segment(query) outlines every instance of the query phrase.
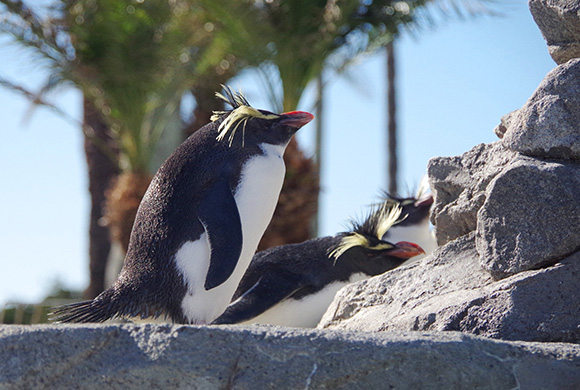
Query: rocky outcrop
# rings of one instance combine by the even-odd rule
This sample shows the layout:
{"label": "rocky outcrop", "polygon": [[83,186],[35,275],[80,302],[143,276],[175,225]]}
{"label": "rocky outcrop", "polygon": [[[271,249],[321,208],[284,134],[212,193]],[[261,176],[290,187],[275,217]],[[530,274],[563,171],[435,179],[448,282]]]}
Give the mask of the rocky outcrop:
{"label": "rocky outcrop", "polygon": [[496,132],[502,139],[496,143],[478,146],[460,157],[431,159],[428,172],[436,200],[432,216],[439,245],[472,231],[476,231],[476,245],[482,267],[496,278],[502,278],[521,272],[551,265],[580,250],[580,58],[559,66],[548,74],[523,108],[504,117]]}
{"label": "rocky outcrop", "polygon": [[341,330],[351,330],[376,332],[389,331],[462,331],[493,338],[512,340],[580,342],[579,316],[580,308],[580,291],[576,288],[580,277],[580,253],[569,257],[554,266],[522,272],[507,278],[497,281],[481,267],[480,257],[475,247],[475,233],[473,232],[446,245],[421,261],[390,271],[382,276],[354,284],[339,291],[335,299],[320,322],[319,327]]}
{"label": "rocky outcrop", "polygon": [[549,53],[557,64],[562,64],[573,58],[580,58],[580,3],[576,0],[529,0],[529,7],[536,23],[539,27],[545,40],[547,41]]}
{"label": "rocky outcrop", "polygon": [[580,163],[535,159],[524,156],[518,156],[511,161],[497,177],[490,183],[486,191],[486,200],[477,213],[477,249],[481,259],[481,266],[499,279],[523,271],[549,266],[580,250]]}
{"label": "rocky outcrop", "polygon": [[435,233],[437,244],[441,246],[476,229],[477,221],[477,213],[485,201],[486,197],[485,191],[491,180],[497,176],[511,160],[516,157],[516,153],[508,150],[499,142],[489,144],[480,144],[461,156],[455,157],[442,157],[431,159],[428,168],[428,175],[431,188],[436,197],[431,214],[431,221],[436,228]]}
{"label": "rocky outcrop", "polygon": [[153,325],[119,325],[63,326],[0,326],[0,388],[4,390],[81,389],[85,390],[118,389],[126,390],[169,389],[470,389],[511,389],[516,388],[575,389],[580,387],[580,346],[574,345],[495,341],[454,332],[444,333],[382,333],[378,334],[260,327],[212,327]]}
{"label": "rocky outcrop", "polygon": [[529,156],[569,160],[580,160],[580,58],[570,61],[556,68],[548,74],[534,93],[522,108],[505,116],[496,130],[506,148]]}
{"label": "rocky outcrop", "polygon": [[[571,59],[551,71],[522,108],[505,116],[494,132],[502,139],[494,143],[478,145],[461,156],[433,158],[429,163],[428,174],[435,200],[431,217],[440,248],[422,261],[398,268],[378,277],[349,286],[339,292],[320,323],[319,328],[374,331],[453,330],[509,340],[580,342],[580,294],[576,291],[580,277],[580,59]],[[578,11],[578,5],[561,1],[532,1],[530,7],[548,7]],[[573,18],[567,14],[562,18]]]}

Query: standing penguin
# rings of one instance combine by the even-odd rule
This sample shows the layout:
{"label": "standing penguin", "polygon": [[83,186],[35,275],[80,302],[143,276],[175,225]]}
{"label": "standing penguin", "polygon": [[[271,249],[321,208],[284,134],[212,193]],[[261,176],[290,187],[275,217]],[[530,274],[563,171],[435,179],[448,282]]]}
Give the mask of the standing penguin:
{"label": "standing penguin", "polygon": [[178,323],[201,324],[210,323],[225,310],[243,275],[271,218],[279,196],[285,173],[285,165],[282,157],[286,147],[295,132],[314,118],[311,114],[299,111],[277,114],[253,108],[241,94],[224,87],[226,95],[216,94],[232,106],[232,110],[215,113],[211,122],[189,137],[163,164],[154,177],[138,209],[122,271],[113,285],[91,301],[76,303],[59,307],[54,310],[52,319],[61,322],[101,322],[115,318],[163,318]]}
{"label": "standing penguin", "polygon": [[234,296],[234,300],[222,315],[215,320],[213,324],[251,323],[269,324],[298,327],[316,327],[338,290],[348,284],[375,276],[397,267],[410,258],[425,252],[418,245],[404,241],[393,244],[380,238],[401,218],[401,206],[386,202],[373,210],[362,224],[354,222],[351,230],[337,235],[309,240],[302,243],[279,246],[260,252],[255,255]]}

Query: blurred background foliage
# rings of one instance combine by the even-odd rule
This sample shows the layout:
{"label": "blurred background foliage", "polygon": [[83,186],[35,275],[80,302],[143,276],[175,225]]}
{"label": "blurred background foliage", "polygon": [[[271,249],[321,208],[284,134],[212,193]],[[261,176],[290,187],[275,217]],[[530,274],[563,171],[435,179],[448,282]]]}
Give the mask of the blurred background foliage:
{"label": "blurred background foliage", "polygon": [[[461,15],[488,11],[483,0],[413,0],[403,1],[381,0],[174,0],[164,1],[138,0],[58,0],[35,2],[0,0],[0,33],[8,37],[17,45],[30,51],[49,76],[39,90],[31,90],[13,80],[0,78],[0,85],[24,95],[37,105],[44,105],[70,120],[64,111],[47,99],[50,93],[64,86],[73,86],[82,92],[84,115],[79,127],[83,132],[91,201],[89,252],[90,283],[83,296],[90,300],[106,287],[106,273],[120,269],[137,208],[153,174],[160,164],[182,140],[208,122],[212,112],[224,108],[213,95],[244,69],[256,69],[262,82],[262,90],[277,112],[296,110],[307,86],[318,79],[320,101],[323,95],[322,72],[330,68],[335,74],[344,70],[359,56],[387,45],[403,30],[412,32],[426,25],[433,25],[432,8]],[[304,155],[294,139],[286,153],[287,175],[275,216],[258,249],[306,240],[316,234],[313,222],[317,213],[319,184],[319,158]],[[3,313],[3,321],[15,321],[16,309],[8,307]],[[194,97],[192,112],[183,112],[183,97]]]}
{"label": "blurred background foliage", "polygon": [[82,291],[72,291],[65,287],[65,285],[59,281],[55,281],[43,301],[37,304],[27,304],[15,302],[7,303],[0,311],[0,324],[32,324],[47,323],[50,309],[52,307],[80,300],[82,297]]}

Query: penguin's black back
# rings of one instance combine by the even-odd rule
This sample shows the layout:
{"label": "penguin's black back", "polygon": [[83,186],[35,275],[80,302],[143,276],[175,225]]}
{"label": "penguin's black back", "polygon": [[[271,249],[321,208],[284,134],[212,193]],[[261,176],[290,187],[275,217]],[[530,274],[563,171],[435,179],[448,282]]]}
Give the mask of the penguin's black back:
{"label": "penguin's black back", "polygon": [[291,295],[291,299],[300,299],[305,296],[315,293],[331,283],[341,281],[348,281],[353,274],[363,273],[369,276],[379,275],[403,263],[398,259],[391,262],[382,258],[372,258],[363,253],[363,249],[359,247],[351,248],[336,260],[329,257],[329,252],[341,242],[343,235],[338,235],[312,239],[302,243],[285,245],[268,249],[258,253],[254,256],[248,269],[241,281],[232,300],[236,300],[258,282],[264,274],[272,274],[285,275],[289,278],[294,278],[300,281],[300,289]]}
{"label": "penguin's black back", "polygon": [[[285,245],[268,249],[257,253],[253,258],[232,299],[237,299],[258,282],[262,276],[267,273],[285,275],[291,278],[299,278],[309,291],[314,292],[333,280],[345,273],[345,269],[341,265],[337,270],[333,265],[333,260],[328,258],[327,250],[329,246],[338,241],[335,237],[324,237],[306,241],[302,243]],[[296,294],[309,294],[305,291],[300,291]]]}
{"label": "penguin's black back", "polygon": [[[262,314],[284,301],[307,302],[310,296],[315,297],[329,286],[349,283],[354,276],[365,278],[383,273],[402,264],[404,260],[390,256],[374,256],[369,253],[369,249],[358,246],[351,247],[336,259],[328,256],[342,241],[348,233],[343,233],[339,235],[313,239],[302,243],[280,246],[257,253],[253,258],[233,297],[232,302],[223,314],[215,320],[213,324],[231,324],[250,320]],[[309,308],[298,309],[295,314],[299,317]]]}

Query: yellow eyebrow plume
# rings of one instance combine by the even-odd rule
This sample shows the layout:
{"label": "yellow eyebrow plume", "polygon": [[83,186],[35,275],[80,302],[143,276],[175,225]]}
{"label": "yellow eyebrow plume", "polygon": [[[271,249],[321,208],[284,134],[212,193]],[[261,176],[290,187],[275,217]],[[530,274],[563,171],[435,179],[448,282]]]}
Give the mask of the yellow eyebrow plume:
{"label": "yellow eyebrow plume", "polygon": [[[237,130],[242,125],[243,132],[245,135],[245,130],[248,120],[256,118],[269,120],[279,118],[279,115],[273,114],[264,114],[251,106],[241,92],[234,92],[230,87],[222,85],[227,95],[217,92],[216,96],[232,106],[232,111],[214,111],[211,120],[216,121],[224,117],[225,118],[218,128],[218,134],[216,138],[219,141],[223,141],[229,133],[228,140],[231,147]],[[243,138],[242,143],[243,146]]]}
{"label": "yellow eyebrow plume", "polygon": [[368,245],[368,239],[362,235],[358,233],[354,233],[346,236],[342,238],[339,245],[327,255],[331,258],[334,258],[335,262],[341,256],[348,250],[354,247],[359,246],[364,246]]}
{"label": "yellow eyebrow plume", "polygon": [[[381,239],[393,225],[402,221],[406,216],[401,219],[402,208],[399,203],[385,202],[377,210],[370,214],[366,221],[361,225],[355,224],[352,231],[344,235],[337,246],[333,250],[328,253],[329,258],[334,258],[335,263],[346,251],[357,246],[365,247],[371,250],[379,250],[388,249],[394,247],[389,243]],[[372,247],[368,237],[376,237],[380,242]]]}
{"label": "yellow eyebrow plume", "polygon": [[382,207],[380,211],[381,215],[380,220],[377,227],[376,235],[378,239],[382,239],[382,238],[392,226],[398,222],[403,221],[400,218],[402,211],[402,207],[398,204],[391,207]]}

